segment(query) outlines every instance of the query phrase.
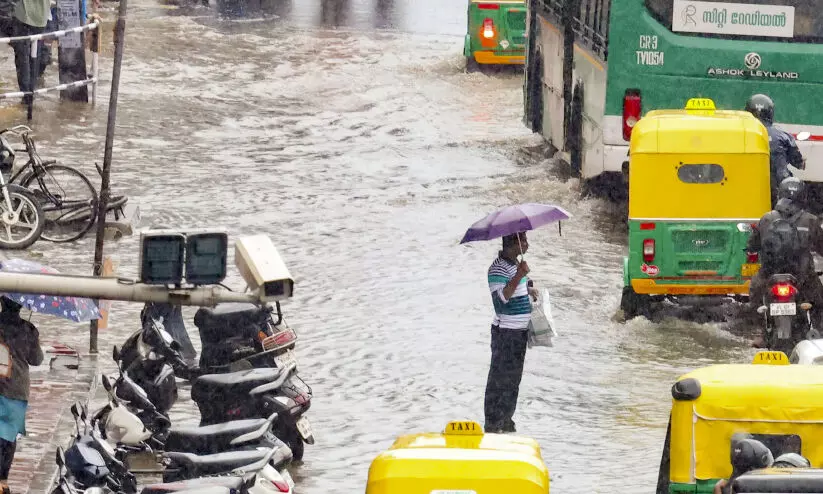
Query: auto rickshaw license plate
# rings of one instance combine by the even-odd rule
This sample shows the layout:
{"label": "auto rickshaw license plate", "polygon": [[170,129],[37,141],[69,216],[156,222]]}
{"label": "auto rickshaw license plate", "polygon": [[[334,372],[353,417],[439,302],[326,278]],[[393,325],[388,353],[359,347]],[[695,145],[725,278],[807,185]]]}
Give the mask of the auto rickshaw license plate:
{"label": "auto rickshaw license plate", "polygon": [[770,303],[770,315],[774,316],[777,315],[787,315],[791,316],[796,315],[796,303]]}
{"label": "auto rickshaw license plate", "polygon": [[760,268],[760,264],[747,264],[742,264],[741,271],[741,276],[746,277],[752,277],[756,275]]}

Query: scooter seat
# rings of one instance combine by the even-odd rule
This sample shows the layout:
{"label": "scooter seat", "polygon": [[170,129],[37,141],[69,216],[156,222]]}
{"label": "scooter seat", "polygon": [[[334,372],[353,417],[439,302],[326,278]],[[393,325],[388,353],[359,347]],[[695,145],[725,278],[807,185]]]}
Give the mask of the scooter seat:
{"label": "scooter seat", "polygon": [[203,454],[217,453],[235,447],[230,443],[235,439],[245,435],[243,443],[256,440],[263,436],[270,428],[269,420],[259,419],[237,420],[213,425],[197,427],[186,427],[174,428],[169,431],[165,444],[165,451],[184,452]]}
{"label": "scooter seat", "polygon": [[236,394],[246,394],[252,389],[258,386],[270,383],[278,379],[281,375],[283,369],[277,368],[256,368],[253,369],[222,374],[209,374],[201,376],[193,382],[191,392],[193,397],[202,393],[209,395],[214,394],[221,395],[229,393]]}
{"label": "scooter seat", "polygon": [[203,307],[197,310],[193,320],[203,340],[204,336],[207,341],[217,340],[227,337],[241,335],[255,337],[260,327],[264,323],[269,315],[267,310],[248,303],[224,303],[212,308]]}
{"label": "scooter seat", "polygon": [[240,492],[244,485],[244,480],[242,477],[224,476],[226,477],[216,477],[200,478],[175,482],[152,484],[147,486],[142,489],[141,494],[163,494],[171,492],[206,492],[206,488],[216,487],[233,490]]}
{"label": "scooter seat", "polygon": [[[240,451],[203,455],[199,456],[191,453],[175,452],[165,452],[164,456],[172,461],[165,472],[181,468],[185,470],[185,475],[189,478],[227,473],[242,467],[248,467],[269,458],[271,451],[267,449]],[[166,478],[164,473],[164,480],[170,480]]]}
{"label": "scooter seat", "polygon": [[[239,494],[240,490],[222,486],[208,486],[204,487],[198,487],[190,489],[171,491],[180,494]],[[143,493],[147,492],[144,489],[142,492]]]}

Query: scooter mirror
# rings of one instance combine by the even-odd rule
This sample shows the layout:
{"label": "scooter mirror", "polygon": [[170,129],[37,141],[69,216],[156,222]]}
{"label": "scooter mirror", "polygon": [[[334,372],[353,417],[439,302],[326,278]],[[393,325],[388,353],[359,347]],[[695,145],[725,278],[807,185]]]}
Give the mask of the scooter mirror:
{"label": "scooter mirror", "polygon": [[56,450],[56,456],[55,461],[59,468],[63,468],[65,465],[65,457],[63,449],[61,446],[58,446]]}
{"label": "scooter mirror", "polygon": [[120,360],[120,353],[118,348],[115,344],[115,346],[113,346],[112,357],[115,362],[119,362]]}
{"label": "scooter mirror", "polygon": [[104,388],[107,392],[111,393],[112,389],[112,386],[110,381],[106,375],[102,375],[101,378],[102,384]]}
{"label": "scooter mirror", "polygon": [[810,132],[806,131],[802,131],[797,134],[796,140],[799,141],[804,141],[809,140],[811,136]]}
{"label": "scooter mirror", "polygon": [[71,405],[70,410],[75,419],[80,417],[80,412],[78,407],[78,403],[75,403]]}
{"label": "scooter mirror", "polygon": [[80,416],[81,420],[85,422],[87,418],[87,410],[85,405],[81,404],[80,407]]}
{"label": "scooter mirror", "polygon": [[170,347],[172,350],[179,351],[183,348],[182,347],[176,340],[172,340],[171,344],[170,342]]}

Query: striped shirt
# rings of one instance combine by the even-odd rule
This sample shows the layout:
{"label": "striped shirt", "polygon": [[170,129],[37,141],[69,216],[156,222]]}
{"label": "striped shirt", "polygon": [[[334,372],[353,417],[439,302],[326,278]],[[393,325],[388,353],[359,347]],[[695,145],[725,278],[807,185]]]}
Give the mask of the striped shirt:
{"label": "striped shirt", "polygon": [[526,330],[531,317],[531,302],[528,292],[528,279],[525,275],[520,281],[511,298],[507,300],[504,296],[503,291],[508,282],[516,275],[517,267],[515,263],[498,256],[488,269],[488,281],[494,307],[495,315],[492,324],[501,328]]}

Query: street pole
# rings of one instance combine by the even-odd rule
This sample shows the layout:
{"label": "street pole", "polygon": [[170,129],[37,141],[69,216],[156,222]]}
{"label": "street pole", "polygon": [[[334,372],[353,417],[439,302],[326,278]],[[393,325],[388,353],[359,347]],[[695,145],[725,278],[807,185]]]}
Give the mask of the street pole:
{"label": "street pole", "polygon": [[0,293],[18,293],[68,297],[76,297],[133,302],[145,302],[165,303],[176,305],[213,307],[220,303],[249,303],[257,305],[261,303],[261,292],[233,292],[219,286],[204,286],[193,288],[170,289],[164,286],[149,285],[122,278],[110,277],[4,272],[0,272]]}
{"label": "street pole", "polygon": [[[127,0],[120,0],[118,16],[115,27],[114,36],[115,49],[107,127],[101,182],[100,194],[97,215],[97,227],[93,271],[94,276],[100,276],[102,271],[103,249],[105,230],[105,221],[110,195],[110,173],[116,117],[116,113],[120,76],[125,39]],[[90,344],[89,349],[90,353],[97,353],[98,349],[97,343],[98,329],[97,320],[92,320],[90,324]]]}

